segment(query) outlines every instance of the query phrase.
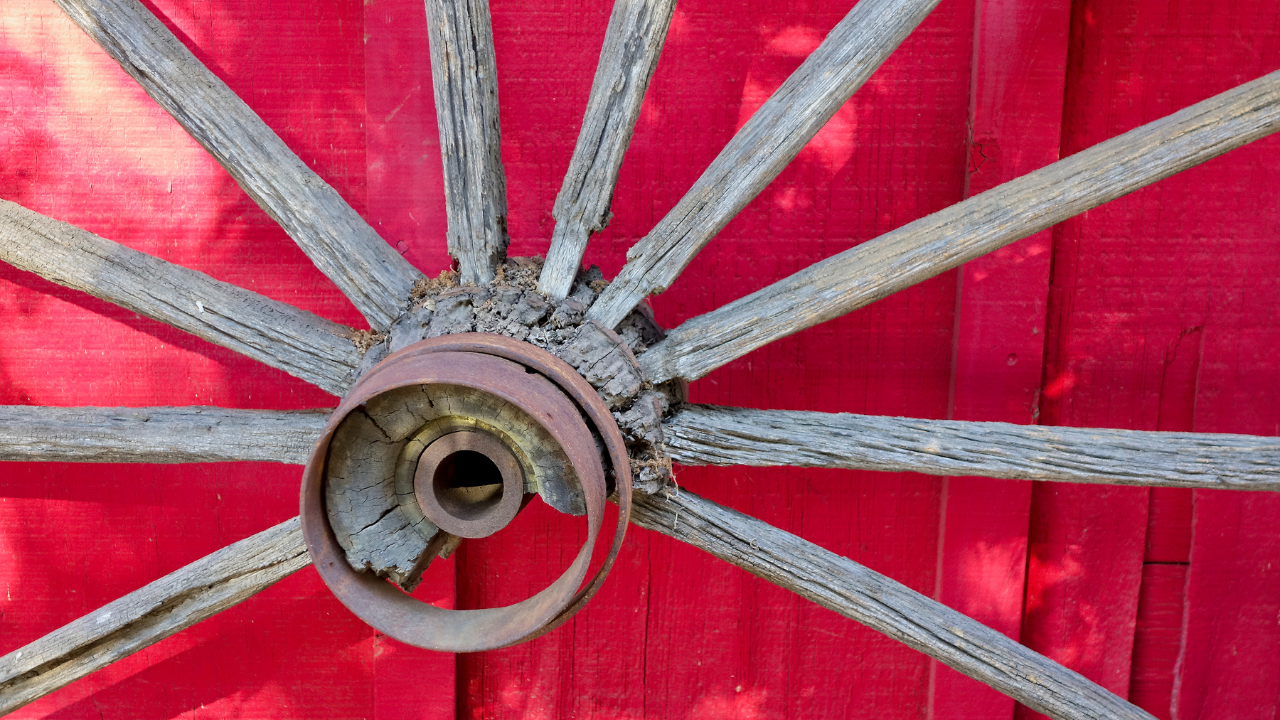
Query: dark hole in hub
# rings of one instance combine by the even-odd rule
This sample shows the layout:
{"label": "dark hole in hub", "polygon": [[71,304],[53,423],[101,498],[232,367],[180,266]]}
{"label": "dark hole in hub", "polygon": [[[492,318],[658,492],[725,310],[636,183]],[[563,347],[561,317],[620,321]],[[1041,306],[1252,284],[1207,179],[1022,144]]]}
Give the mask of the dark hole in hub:
{"label": "dark hole in hub", "polygon": [[500,503],[503,496],[503,478],[497,465],[486,455],[472,450],[459,450],[448,455],[440,461],[434,473],[433,488],[436,498],[442,508],[451,515],[463,520],[475,520]]}

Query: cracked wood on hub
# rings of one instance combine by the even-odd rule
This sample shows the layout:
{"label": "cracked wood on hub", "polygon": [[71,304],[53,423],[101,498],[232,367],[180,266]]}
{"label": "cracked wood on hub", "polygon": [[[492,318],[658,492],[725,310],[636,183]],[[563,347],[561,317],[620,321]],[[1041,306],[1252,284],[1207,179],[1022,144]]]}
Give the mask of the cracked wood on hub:
{"label": "cracked wood on hub", "polygon": [[507,206],[505,180],[501,158],[496,66],[488,0],[426,0],[426,9],[433,85],[443,166],[449,252],[457,261],[463,283],[486,284],[493,280],[498,265],[504,258],[509,240],[506,225]]}
{"label": "cracked wood on hub", "polygon": [[400,314],[420,273],[395,251],[333,189],[288,148],[248,105],[197,59],[139,0],[55,0],[60,8],[131,75],[153,99],[182,125],[230,174],[245,192],[290,235],[320,271],[332,280],[376,330],[382,330]]}

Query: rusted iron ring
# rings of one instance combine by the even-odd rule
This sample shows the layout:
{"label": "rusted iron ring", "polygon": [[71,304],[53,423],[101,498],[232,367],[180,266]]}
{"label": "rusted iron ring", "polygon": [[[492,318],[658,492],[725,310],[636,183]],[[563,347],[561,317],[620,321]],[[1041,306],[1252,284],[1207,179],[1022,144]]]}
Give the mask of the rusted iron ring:
{"label": "rusted iron ring", "polygon": [[[520,463],[508,447],[494,436],[482,431],[464,430],[447,434],[430,444],[420,456],[415,473],[414,495],[425,516],[441,530],[465,538],[487,537],[506,526],[521,510],[525,483]],[[502,482],[481,488],[466,487],[450,488],[452,461],[463,453],[473,453],[489,460]]]}
{"label": "rusted iron ring", "polygon": [[[629,465],[622,437],[608,409],[592,387],[567,364],[539,348],[497,335],[466,333],[427,340],[390,355],[352,388],[329,420],[308,461],[303,477],[301,505],[304,538],[317,569],[334,594],[361,619],[394,638],[419,647],[457,652],[468,652],[504,647],[536,637],[556,627],[581,608],[599,588],[619,552],[630,514],[631,484]],[[441,609],[418,601],[370,573],[357,572],[348,565],[326,518],[323,497],[324,471],[330,442],[338,425],[352,411],[375,396],[400,387],[448,383],[487,392],[519,407],[547,430],[566,452],[579,476],[587,508],[588,536],[575,560],[560,578],[535,596],[507,607],[457,611]],[[607,447],[619,506],[618,524],[610,551],[596,574],[583,586],[602,521],[608,487],[598,451],[582,415],[586,415]]]}

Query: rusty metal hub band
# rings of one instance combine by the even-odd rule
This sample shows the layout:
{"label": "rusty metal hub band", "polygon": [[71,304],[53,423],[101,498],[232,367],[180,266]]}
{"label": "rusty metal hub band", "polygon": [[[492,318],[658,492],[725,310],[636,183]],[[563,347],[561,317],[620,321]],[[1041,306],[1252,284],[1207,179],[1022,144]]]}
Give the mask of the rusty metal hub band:
{"label": "rusty metal hub band", "polygon": [[[329,420],[308,461],[303,477],[301,507],[304,538],[318,572],[337,597],[362,620],[402,642],[430,649],[463,652],[500,648],[528,640],[555,628],[583,606],[599,588],[619,552],[630,516],[631,484],[629,464],[623,440],[608,408],[593,388],[567,364],[539,348],[505,337],[476,332],[428,339],[389,356],[353,386]],[[489,393],[519,408],[545,429],[565,452],[580,480],[588,524],[588,537],[570,567],[546,589],[519,603],[505,607],[471,610],[444,610],[416,600],[372,573],[356,571],[349,565],[329,523],[324,505],[325,468],[333,433],[348,415],[379,394],[414,385],[460,386]],[[414,480],[414,493],[425,515],[447,532],[465,537],[481,537],[507,524],[519,509],[524,492],[518,464],[501,442],[483,432],[455,432],[433,441],[421,455]],[[441,463],[464,452],[475,452],[493,463],[502,488],[459,494],[442,475]],[[606,445],[619,507],[618,523],[608,555],[597,572],[583,585],[603,520],[608,486],[599,451],[584,415]]]}
{"label": "rusty metal hub band", "polygon": [[[488,432],[463,430],[447,434],[430,444],[419,458],[415,473],[414,495],[425,516],[441,530],[463,538],[479,538],[491,535],[507,525],[521,509],[525,485],[524,474],[517,458],[505,444]],[[480,476],[480,482],[462,477],[466,475]],[[465,463],[479,467],[462,467]]]}

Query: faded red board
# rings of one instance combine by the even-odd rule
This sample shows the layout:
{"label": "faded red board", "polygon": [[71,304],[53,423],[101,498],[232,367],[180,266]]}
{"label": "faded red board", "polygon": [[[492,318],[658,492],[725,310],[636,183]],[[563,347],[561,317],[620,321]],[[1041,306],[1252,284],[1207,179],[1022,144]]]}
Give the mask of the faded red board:
{"label": "faded red board", "polygon": [[[345,322],[359,319],[347,302],[212,160],[51,2],[5,2],[0,21],[4,114],[0,130],[6,159],[0,195],[119,242]],[[299,468],[260,464],[122,466],[5,464],[0,470],[0,642],[6,652],[216,549],[296,515]],[[246,603],[37,702],[14,717],[94,718],[183,715],[282,717],[370,714],[374,634],[338,605],[311,570],[307,569]],[[0,265],[0,310],[6,329],[0,356],[0,402],[53,405],[218,405],[232,407],[325,407],[334,399],[279,372],[79,293]],[[359,5],[282,2],[258,10],[251,25],[240,20],[255,3],[167,1],[156,3],[161,14],[302,156],[360,208],[364,206],[366,165]]]}
{"label": "faded red board", "polygon": [[[978,0],[974,42],[967,196],[972,196],[1058,160],[1070,6],[1065,0]],[[965,265],[959,274],[949,418],[1033,424],[1042,368],[1051,235],[1047,230]],[[943,480],[943,509],[937,599],[1017,640],[1020,634],[1026,569],[1031,483],[956,476]],[[1015,709],[1011,698],[934,661],[929,713],[934,720],[973,718],[1011,718]]]}
{"label": "faded red board", "polygon": [[[1067,222],[1056,230],[1042,422],[1065,425],[1277,434],[1276,347],[1280,347],[1277,222],[1280,142],[1271,137]],[[1217,717],[1271,716],[1277,695],[1261,700],[1276,673],[1275,614],[1266,622],[1245,612],[1246,607],[1261,614],[1276,590],[1266,573],[1270,531],[1248,530],[1253,505],[1270,499],[1232,496],[1211,502],[1240,503],[1242,546],[1231,548],[1212,538],[1232,528],[1205,517],[1203,503],[1214,494],[1198,493],[1184,606],[1178,585],[1145,562],[1185,562],[1189,518],[1177,497],[1137,490],[1043,487],[1033,500],[1032,563],[1023,640],[1120,693],[1129,692],[1158,716],[1197,717],[1198,709],[1213,707]],[[1272,1],[1238,2],[1219,7],[1190,0],[1103,2],[1090,0],[1074,5],[1063,152],[1074,152],[1280,67],[1280,24]],[[1251,659],[1238,667],[1242,684],[1265,689],[1244,694],[1208,671],[1226,662],[1232,650]],[[1216,633],[1214,617],[1247,617]],[[1185,608],[1176,625],[1162,608]],[[1180,636],[1175,648],[1160,639],[1171,631]],[[1168,702],[1177,682],[1183,688],[1174,708]],[[1154,686],[1152,672],[1164,674],[1164,690]],[[1229,577],[1233,595],[1221,594]]]}
{"label": "faded red board", "polygon": [[[752,354],[694,385],[695,400],[737,405],[1029,422],[1037,386],[1044,391],[1041,423],[1277,433],[1277,141],[1265,141],[1055,231],[1047,370],[1041,387],[1035,329],[1044,272],[1036,238],[968,268],[961,289],[953,273]],[[344,611],[309,569],[231,611],[41,701],[19,717],[250,716],[254,717],[627,716],[851,717],[1008,716],[1009,701],[944,672],[933,680],[925,657],[666,538],[634,529],[609,583],[583,614],[554,634],[519,648],[457,658],[432,654],[379,638]],[[1045,1],[947,0],[802,154],[654,303],[666,325],[718,306],[815,261],[994,184],[1053,158],[1062,6]],[[1198,494],[1193,543],[1187,513],[1164,513],[1146,491],[1044,486],[1034,495],[1025,640],[1123,693],[1148,679],[1172,692],[1167,599],[1177,598],[1177,580],[1157,582],[1150,564],[1189,552],[1183,624],[1177,627],[1181,718],[1275,712],[1277,677],[1274,498]],[[351,307],[216,166],[47,0],[11,0],[0,9],[0,133],[9,161],[0,172],[0,196],[343,322],[359,322]],[[402,0],[254,3],[243,0],[163,0],[154,6],[284,139],[422,270],[443,269],[443,205],[421,3]],[[259,465],[153,466],[0,465],[0,653],[9,650],[172,569],[296,513],[297,469]],[[1017,568],[1018,520],[1028,500],[1015,483],[952,480],[830,471],[680,469],[680,484],[781,526],[1016,632]],[[673,205],[730,136],[848,9],[848,0],[682,0],[618,187],[613,225],[596,238],[587,258],[614,274],[628,248]],[[0,269],[0,403],[318,407],[334,399],[278,372],[6,267]],[[1075,3],[1062,137],[1068,153],[1279,66],[1276,15],[1264,0],[1203,9],[1192,0]],[[493,2],[514,253],[544,253],[552,226],[550,210],[573,145],[608,14],[608,3],[532,4]],[[580,523],[534,510],[508,532],[459,553],[459,604],[509,602],[540,588],[578,549]],[[1013,548],[992,573],[965,565],[998,536]],[[447,564],[428,587],[444,603],[453,587]],[[987,32],[1010,29],[973,51],[977,17]],[[960,512],[962,494],[1000,523]],[[1196,331],[1194,366],[1180,349]],[[975,164],[992,139],[1003,153]]]}

